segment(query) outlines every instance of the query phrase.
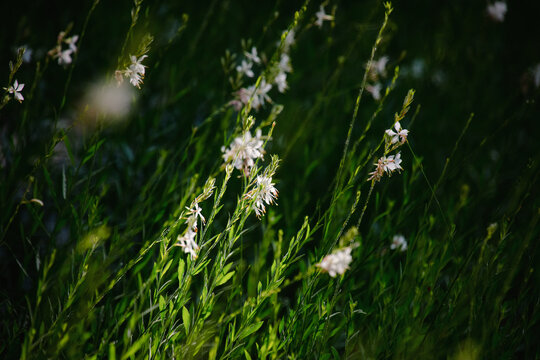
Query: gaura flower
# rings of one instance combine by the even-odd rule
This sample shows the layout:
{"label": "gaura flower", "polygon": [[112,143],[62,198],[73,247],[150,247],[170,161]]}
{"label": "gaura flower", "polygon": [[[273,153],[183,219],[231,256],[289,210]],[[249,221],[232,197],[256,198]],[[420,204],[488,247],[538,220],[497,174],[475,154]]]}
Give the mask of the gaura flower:
{"label": "gaura flower", "polygon": [[349,264],[352,262],[352,258],[351,254],[352,248],[350,247],[345,247],[344,249],[338,250],[331,254],[325,256],[316,266],[320,268],[324,271],[328,273],[331,277],[335,277],[337,274],[342,275],[349,268]]}
{"label": "gaura flower", "polygon": [[8,88],[3,88],[6,90],[11,94],[13,94],[14,98],[21,103],[24,99],[24,98],[20,92],[22,91],[25,85],[21,83],[20,85],[17,80],[15,80],[13,86],[11,86]]}

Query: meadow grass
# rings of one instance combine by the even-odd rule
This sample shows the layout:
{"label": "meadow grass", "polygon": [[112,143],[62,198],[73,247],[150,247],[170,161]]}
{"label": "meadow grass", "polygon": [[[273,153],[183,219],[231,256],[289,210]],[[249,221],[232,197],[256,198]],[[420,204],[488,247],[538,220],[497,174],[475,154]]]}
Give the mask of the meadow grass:
{"label": "meadow grass", "polygon": [[[448,89],[449,97],[429,96],[435,86],[450,86],[454,80],[429,74],[417,75],[405,49],[393,50],[392,41],[400,42],[400,8],[389,3],[287,2],[252,4],[212,1],[208,6],[137,0],[128,4],[95,1],[66,7],[41,34],[20,35],[2,48],[15,48],[27,40],[27,48],[3,56],[5,88],[1,102],[0,263],[2,285],[0,295],[0,355],[5,358],[126,359],[213,359],[538,358],[539,305],[538,245],[540,208],[538,193],[539,153],[534,141],[522,135],[538,112],[533,101],[509,101],[461,109],[458,87]],[[19,19],[18,30],[39,16],[39,5]],[[477,12],[481,23],[484,9],[472,7],[464,16]],[[505,153],[521,148],[518,160]],[[459,118],[447,121],[441,109]],[[20,91],[14,81],[26,84]]]}

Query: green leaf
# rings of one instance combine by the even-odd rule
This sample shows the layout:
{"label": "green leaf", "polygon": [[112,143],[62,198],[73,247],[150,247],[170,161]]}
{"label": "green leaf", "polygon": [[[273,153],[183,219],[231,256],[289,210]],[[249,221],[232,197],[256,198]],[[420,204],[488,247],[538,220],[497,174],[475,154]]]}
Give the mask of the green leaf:
{"label": "green leaf", "polygon": [[190,314],[186,307],[182,307],[182,317],[184,324],[185,330],[187,336],[189,334],[190,322]]}
{"label": "green leaf", "polygon": [[240,340],[250,335],[255,332],[262,326],[264,322],[262,321],[260,321],[250,325],[241,331],[238,335],[238,340]]}
{"label": "green leaf", "polygon": [[245,348],[244,350],[244,354],[246,359],[248,360],[252,360],[251,356],[249,354]]}
{"label": "green leaf", "polygon": [[185,270],[185,261],[182,259],[179,260],[178,273],[178,279],[179,283],[182,283]]}
{"label": "green leaf", "polygon": [[166,303],[164,298],[161,294],[159,297],[159,307],[160,311],[163,311],[165,309],[166,305]]}
{"label": "green leaf", "polygon": [[219,286],[224,284],[234,275],[235,271],[232,271],[223,276],[218,279],[217,282],[216,286]]}

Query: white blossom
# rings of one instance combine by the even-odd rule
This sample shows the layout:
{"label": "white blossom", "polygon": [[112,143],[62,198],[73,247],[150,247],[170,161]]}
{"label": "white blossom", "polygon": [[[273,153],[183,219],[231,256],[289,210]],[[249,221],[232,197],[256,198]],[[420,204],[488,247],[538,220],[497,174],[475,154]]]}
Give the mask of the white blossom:
{"label": "white blossom", "polygon": [[238,65],[236,68],[237,72],[250,78],[254,76],[254,74],[252,70],[253,63],[249,61],[242,60],[241,65]]}
{"label": "white blossom", "polygon": [[200,248],[195,241],[196,230],[189,228],[183,236],[178,235],[177,241],[178,241],[177,245],[183,248],[183,251],[190,254],[192,260],[196,259],[198,256],[197,252],[201,249]]}
{"label": "white blossom", "polygon": [[372,95],[373,99],[377,101],[381,99],[381,93],[382,87],[381,83],[377,83],[373,85],[367,85],[366,87],[366,91],[367,91]]}
{"label": "white blossom", "polygon": [[395,133],[392,129],[388,129],[384,132],[389,136],[391,140],[391,144],[395,144],[399,141],[402,145],[403,144],[407,141],[407,138],[409,131],[405,129],[402,129],[399,121],[394,124]]}
{"label": "white blossom", "polygon": [[[295,43],[295,33],[294,29],[290,29],[292,30],[289,30],[284,40],[284,45],[283,43],[284,49],[284,51],[287,52],[289,51],[291,46]],[[286,31],[282,32],[285,33]],[[279,46],[279,41],[278,44]]]}
{"label": "white blossom", "polygon": [[69,49],[62,51],[58,54],[58,64],[61,65],[68,65],[72,63],[72,58],[71,56],[73,52],[73,50]]}
{"label": "white blossom", "polygon": [[400,153],[396,154],[398,155],[383,156],[374,164],[376,168],[373,172],[369,173],[370,177],[369,176],[368,181],[372,180],[379,181],[386,172],[390,176],[393,172],[403,170],[400,164],[402,162]]}
{"label": "white blossom", "polygon": [[128,77],[131,84],[136,87],[140,89],[140,85],[143,81],[145,73],[145,66],[141,63],[148,55],[144,55],[138,58],[136,56],[130,55],[131,64],[128,67],[124,72],[124,76]]}
{"label": "white blossom", "polygon": [[326,14],[324,9],[323,5],[320,5],[320,9],[319,10],[316,14],[317,19],[315,22],[316,25],[320,28],[322,27],[323,23],[323,21],[328,20],[326,21],[331,21],[335,18],[333,16]]}
{"label": "white blossom", "polygon": [[3,88],[9,92],[7,93],[13,94],[14,97],[17,101],[22,102],[24,99],[23,95],[21,93],[25,85],[21,83],[20,85],[17,80],[15,80],[13,86],[11,86],[8,88]]}
{"label": "white blossom", "polygon": [[274,185],[270,176],[258,175],[256,181],[256,187],[245,195],[250,199],[254,199],[253,208],[258,218],[265,214],[265,204],[270,205],[274,203],[278,196],[278,192]]}
{"label": "white blossom", "polygon": [[389,60],[389,56],[384,56],[376,60],[372,61],[370,65],[366,65],[366,67],[369,66],[369,72],[368,74],[370,79],[375,81],[379,79],[379,77],[386,77],[386,66]]}
{"label": "white blossom", "polygon": [[222,147],[223,157],[225,163],[231,162],[236,169],[243,170],[246,175],[247,175],[249,171],[254,165],[256,159],[263,158],[264,151],[262,147],[264,143],[261,134],[261,130],[257,129],[255,138],[252,136],[249,130],[234,139],[229,148]]}
{"label": "white blossom", "polygon": [[316,266],[320,268],[324,271],[328,273],[331,277],[335,277],[338,274],[342,275],[349,268],[349,264],[352,262],[352,258],[351,254],[352,248],[350,247],[345,247],[344,249],[338,250],[331,254],[325,256]]}
{"label": "white blossom", "polygon": [[64,40],[65,43],[69,46],[69,50],[70,50],[73,52],[77,52],[78,48],[77,50],[76,41],[77,43],[79,36],[77,35],[75,35],[71,37]]}
{"label": "white blossom", "polygon": [[256,47],[252,47],[251,51],[249,52],[244,52],[244,54],[246,57],[247,58],[253,62],[258,64],[261,63],[261,60],[258,54]]}
{"label": "white blossom", "polygon": [[285,72],[280,72],[276,77],[274,81],[278,88],[278,91],[282,93],[288,88],[287,81],[287,76]]}
{"label": "white blossom", "polygon": [[390,249],[395,250],[399,250],[402,252],[406,251],[408,247],[407,241],[403,235],[394,235],[390,247]]}
{"label": "white blossom", "polygon": [[188,226],[189,224],[191,228],[192,227],[196,228],[196,220],[198,216],[200,218],[202,223],[204,224],[205,223],[205,219],[201,212],[202,210],[199,205],[196,201],[192,207],[193,208],[186,207],[190,215],[190,217],[189,218],[193,218],[194,220],[190,221],[195,224],[191,226],[189,219],[188,219]]}
{"label": "white blossom", "polygon": [[278,65],[280,72],[292,72],[292,68],[290,62],[290,58],[287,53],[283,53],[282,55],[281,53],[280,61]]}
{"label": "white blossom", "polygon": [[487,12],[490,17],[495,21],[499,22],[503,22],[507,11],[507,6],[506,2],[502,1],[497,1],[492,4],[487,5]]}

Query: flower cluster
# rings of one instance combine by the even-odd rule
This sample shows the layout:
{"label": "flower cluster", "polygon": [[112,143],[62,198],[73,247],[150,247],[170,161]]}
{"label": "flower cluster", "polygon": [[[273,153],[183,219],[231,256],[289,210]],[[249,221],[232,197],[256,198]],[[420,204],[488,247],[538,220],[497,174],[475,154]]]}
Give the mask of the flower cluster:
{"label": "flower cluster", "polygon": [[145,73],[146,66],[142,65],[142,61],[147,57],[147,55],[143,55],[138,58],[134,55],[130,55],[131,64],[124,70],[116,70],[115,75],[118,85],[121,85],[124,77],[129,78],[130,83],[134,86],[140,89],[140,84],[142,84]]}
{"label": "flower cluster", "polygon": [[390,249],[395,250],[399,250],[402,252],[406,251],[408,247],[407,241],[403,235],[394,235],[390,247]]}
{"label": "flower cluster", "polygon": [[13,85],[7,88],[3,88],[10,94],[13,94],[13,97],[18,101],[21,103],[24,99],[23,95],[21,93],[24,87],[24,84],[19,84],[17,80],[15,80]]}
{"label": "flower cluster", "polygon": [[268,205],[274,204],[274,202],[277,198],[278,194],[277,190],[272,182],[272,177],[267,175],[258,175],[256,181],[256,187],[252,190],[246,194],[246,198],[254,200],[253,203],[253,207],[252,207],[255,212],[257,217],[259,218],[266,213],[265,204]]}
{"label": "flower cluster", "polygon": [[[59,65],[68,65],[72,63],[72,55],[78,51],[76,44],[78,40],[79,36],[77,35],[67,38],[65,38],[66,32],[61,31],[57,38],[57,43],[55,47],[48,52],[48,55],[57,60]],[[67,45],[67,48],[64,48],[64,45]]]}
{"label": "flower cluster", "polygon": [[225,163],[231,163],[236,168],[243,171],[246,176],[254,165],[256,159],[263,158],[264,152],[263,146],[264,144],[262,133],[260,129],[257,129],[255,137],[252,136],[249,130],[246,131],[241,135],[234,139],[229,148],[222,147],[221,149]]}
{"label": "flower cluster", "polygon": [[185,217],[187,228],[182,236],[178,234],[176,246],[182,247],[184,252],[190,254],[192,261],[198,257],[199,246],[195,240],[198,229],[198,218],[203,225],[207,222],[201,212],[202,210],[199,205],[199,203],[209,198],[212,194],[215,188],[215,178],[209,178],[205,185],[202,193],[194,199],[190,206],[191,207],[186,207],[187,211],[187,217]]}
{"label": "flower cluster", "polygon": [[[267,103],[272,103],[269,93],[274,85],[275,85],[281,94],[288,88],[287,79],[287,73],[292,72],[289,53],[291,47],[295,41],[294,37],[295,35],[294,29],[282,34],[282,52],[278,61],[273,64],[270,72],[268,78],[262,77],[257,86],[257,83],[240,89],[234,93],[235,97],[229,104],[231,105],[238,111],[249,104],[253,109],[258,110]],[[251,78],[256,77],[253,68],[255,64],[262,65],[263,61],[260,56],[256,47],[252,47],[250,51],[245,51],[244,56],[239,65],[236,66],[236,70],[240,79],[244,77]],[[280,47],[281,41],[278,45]]]}
{"label": "flower cluster", "polygon": [[507,6],[506,2],[502,1],[497,1],[492,4],[488,5],[486,10],[489,17],[493,20],[497,22],[503,22],[507,11]]}
{"label": "flower cluster", "polygon": [[368,84],[365,89],[370,93],[375,100],[380,100],[381,96],[381,91],[383,87],[380,81],[381,79],[387,77],[386,70],[386,66],[389,60],[388,56],[383,56],[377,60],[367,64],[366,66],[368,69],[368,79],[374,84]]}
{"label": "flower cluster", "polygon": [[385,132],[385,155],[379,158],[375,164],[375,170],[369,173],[368,181],[374,180],[375,181],[379,181],[383,177],[385,173],[390,176],[394,172],[404,170],[401,166],[401,155],[399,152],[395,155],[386,155],[387,154],[395,150],[406,142],[409,131],[405,129],[402,129],[400,122],[396,121],[394,125],[394,130],[388,128]]}
{"label": "flower cluster", "polygon": [[348,268],[349,270],[349,265],[352,261],[351,250],[352,252],[352,247],[350,246],[336,251],[331,254],[325,256],[316,266],[320,268],[324,271],[328,273],[331,277],[335,277],[337,274],[342,275]]}

